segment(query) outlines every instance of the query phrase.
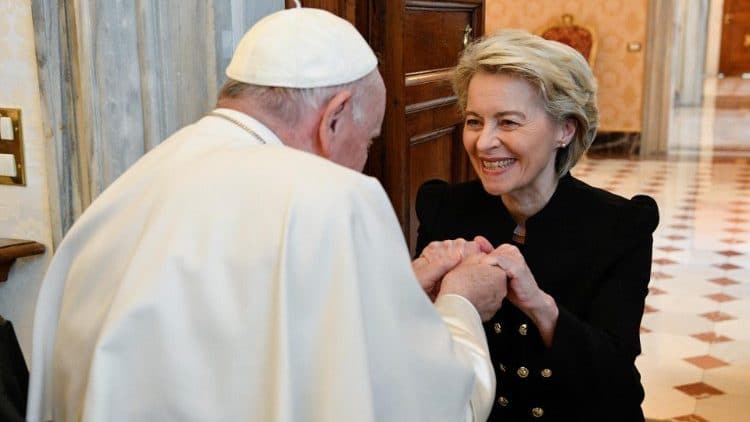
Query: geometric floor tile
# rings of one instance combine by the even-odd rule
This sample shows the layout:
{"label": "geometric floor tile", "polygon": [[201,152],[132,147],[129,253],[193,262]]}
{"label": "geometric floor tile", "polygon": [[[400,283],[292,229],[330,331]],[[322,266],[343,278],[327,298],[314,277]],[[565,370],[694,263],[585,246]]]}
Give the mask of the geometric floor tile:
{"label": "geometric floor tile", "polygon": [[698,399],[702,399],[710,397],[714,395],[719,395],[724,394],[724,392],[709,385],[702,382],[697,382],[699,383],[687,384],[673,387],[690,396],[694,397]]}
{"label": "geometric floor tile", "polygon": [[673,252],[682,251],[682,249],[671,246],[667,246],[663,247],[659,247],[655,249],[657,249],[668,253],[670,252]]}
{"label": "geometric floor tile", "polygon": [[730,228],[724,229],[723,231],[730,233],[743,233],[746,231],[742,229],[737,227],[732,227]]}
{"label": "geometric floor tile", "polygon": [[684,422],[710,422],[710,421],[697,415],[692,414],[690,415],[686,415],[677,417],[672,419],[673,421]]}
{"label": "geometric floor tile", "polygon": [[[651,313],[658,312],[659,310],[646,304],[645,306],[644,304],[644,313]],[[731,319],[730,317],[729,319]]]}
{"label": "geometric floor tile", "polygon": [[736,318],[731,315],[727,314],[720,311],[712,311],[714,312],[710,312],[699,315],[705,318],[714,322],[718,322],[735,319]]}
{"label": "geometric floor tile", "polygon": [[684,236],[680,235],[672,235],[668,236],[665,236],[665,238],[672,240],[681,240],[688,239]]}
{"label": "geometric floor tile", "polygon": [[744,255],[743,253],[731,250],[726,250],[717,252],[716,253],[723,255],[727,257],[737,256],[740,255]]}
{"label": "geometric floor tile", "polygon": [[[706,114],[695,108],[672,110],[684,117],[697,117],[701,124],[682,128],[675,125],[675,137],[669,137],[670,149],[675,148],[677,155],[661,159],[601,159],[586,157],[571,171],[595,187],[609,186],[617,194],[628,198],[651,191],[662,218],[653,235],[654,245],[649,289],[640,326],[641,353],[635,361],[646,393],[642,406],[647,421],[750,422],[750,135],[750,110],[714,110],[723,120],[714,120],[714,113],[709,116],[708,146],[716,137],[714,154],[706,157],[700,152],[695,155],[688,134],[703,125]],[[736,156],[731,147],[721,150],[723,143],[742,146]],[[601,421],[609,420],[606,414],[601,416]],[[742,85],[750,88],[750,79]]]}
{"label": "geometric floor tile", "polygon": [[726,263],[722,264],[714,264],[713,266],[721,269],[727,271],[737,269],[742,267],[729,263]]}
{"label": "geometric floor tile", "polygon": [[720,278],[716,278],[708,280],[713,283],[718,284],[722,286],[726,286],[730,285],[739,284],[739,282],[735,280],[726,277],[722,277]]}
{"label": "geometric floor tile", "polygon": [[723,335],[719,335],[714,332],[702,332],[704,333],[692,334],[691,337],[692,337],[705,342],[710,343],[720,343],[730,341],[732,341],[732,339]]}
{"label": "geometric floor tile", "polygon": [[677,417],[671,419],[671,421],[680,422],[711,422],[709,420],[697,415],[693,414],[689,415],[685,415]]}
{"label": "geometric floor tile", "polygon": [[670,225],[671,228],[680,230],[689,229],[693,227],[691,225],[681,224],[672,224],[674,225]]}
{"label": "geometric floor tile", "polygon": [[745,243],[745,241],[740,239],[732,238],[724,238],[726,239],[721,239],[722,244],[723,243],[732,244],[740,244]]}
{"label": "geometric floor tile", "polygon": [[704,370],[716,368],[729,365],[728,363],[721,360],[713,357],[709,355],[703,355],[701,356],[697,356],[686,358],[684,360]]}
{"label": "geometric floor tile", "polygon": [[[654,295],[658,295],[667,293],[667,292],[663,290],[656,287],[649,287],[649,292],[648,294],[653,296]],[[728,300],[731,300],[736,299],[732,297],[733,298]]]}
{"label": "geometric floor tile", "polygon": [[737,300],[737,298],[723,293],[718,293],[714,294],[704,296],[706,297],[717,302],[725,302],[730,301]]}
{"label": "geometric floor tile", "polygon": [[670,279],[675,277],[671,275],[660,271],[655,271],[657,272],[652,272],[651,277],[654,279]]}
{"label": "geometric floor tile", "polygon": [[675,216],[672,218],[676,219],[687,220],[691,220],[695,217],[691,215],[680,215],[679,216]]}

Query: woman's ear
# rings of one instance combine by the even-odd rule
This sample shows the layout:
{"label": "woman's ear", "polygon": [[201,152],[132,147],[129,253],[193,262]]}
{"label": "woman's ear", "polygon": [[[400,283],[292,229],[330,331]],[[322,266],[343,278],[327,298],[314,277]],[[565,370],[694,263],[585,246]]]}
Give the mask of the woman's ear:
{"label": "woman's ear", "polygon": [[346,90],[340,92],[335,95],[324,105],[322,117],[318,129],[318,142],[317,149],[322,157],[329,158],[333,156],[334,149],[336,142],[336,137],[340,134],[342,125],[347,117],[346,109],[350,104],[352,95],[351,91]]}
{"label": "woman's ear", "polygon": [[560,136],[558,139],[558,146],[562,148],[567,147],[572,140],[576,132],[578,125],[577,121],[572,118],[566,118],[560,126]]}

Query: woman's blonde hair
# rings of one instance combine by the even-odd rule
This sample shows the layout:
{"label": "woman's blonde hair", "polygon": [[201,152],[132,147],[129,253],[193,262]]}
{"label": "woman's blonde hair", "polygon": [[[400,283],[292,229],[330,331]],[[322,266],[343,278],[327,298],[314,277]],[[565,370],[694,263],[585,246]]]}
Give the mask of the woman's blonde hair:
{"label": "woman's blonde hair", "polygon": [[556,122],[563,122],[570,118],[576,122],[576,131],[573,139],[567,147],[558,149],[556,160],[556,171],[559,178],[573,167],[593,142],[599,123],[598,111],[596,103],[597,88],[595,79],[589,65],[580,53],[565,44],[548,40],[521,30],[503,30],[492,35],[474,42],[465,49],[461,56],[453,77],[453,85],[462,114],[466,111],[468,87],[473,76],[480,72],[492,74],[506,74],[525,79],[537,89],[546,111]]}

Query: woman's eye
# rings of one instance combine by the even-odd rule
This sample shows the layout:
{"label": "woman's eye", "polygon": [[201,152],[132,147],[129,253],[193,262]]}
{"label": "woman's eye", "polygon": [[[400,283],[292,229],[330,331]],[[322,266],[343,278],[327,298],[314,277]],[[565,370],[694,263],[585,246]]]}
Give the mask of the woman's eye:
{"label": "woman's eye", "polygon": [[471,119],[466,119],[465,124],[466,126],[471,127],[479,127],[481,126],[481,122],[477,119],[473,119],[469,118]]}
{"label": "woman's eye", "polygon": [[519,125],[517,122],[510,120],[504,119],[500,121],[500,126],[504,128],[514,128],[518,126]]}

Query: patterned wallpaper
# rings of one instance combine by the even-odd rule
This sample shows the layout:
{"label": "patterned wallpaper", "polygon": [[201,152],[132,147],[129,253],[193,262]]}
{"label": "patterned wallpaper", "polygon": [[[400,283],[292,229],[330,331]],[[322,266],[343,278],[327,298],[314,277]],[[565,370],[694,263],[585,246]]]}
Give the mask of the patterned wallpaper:
{"label": "patterned wallpaper", "polygon": [[[522,28],[533,32],[559,19],[565,13],[572,14],[577,23],[593,28],[598,34],[598,50],[593,69],[599,83],[599,96],[598,101],[601,117],[600,130],[617,131],[640,131],[641,127],[644,78],[644,67],[648,5],[646,0],[486,0],[486,32],[491,33],[502,28]],[[643,48],[638,52],[627,52],[627,45],[632,42],[639,42]]]}
{"label": "patterned wallpaper", "polygon": [[48,247],[47,254],[17,260],[12,268],[7,282],[0,284],[0,315],[12,322],[27,360],[30,356],[33,315],[39,285],[49,262],[51,239],[48,204],[45,156],[41,115],[41,105],[37,79],[34,36],[31,12],[31,0],[0,0],[0,57],[0,107],[21,108],[24,138],[27,187],[0,185],[0,237],[30,239],[42,243]]}

